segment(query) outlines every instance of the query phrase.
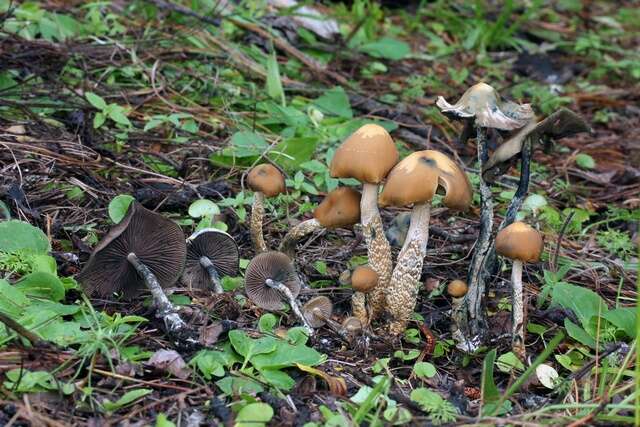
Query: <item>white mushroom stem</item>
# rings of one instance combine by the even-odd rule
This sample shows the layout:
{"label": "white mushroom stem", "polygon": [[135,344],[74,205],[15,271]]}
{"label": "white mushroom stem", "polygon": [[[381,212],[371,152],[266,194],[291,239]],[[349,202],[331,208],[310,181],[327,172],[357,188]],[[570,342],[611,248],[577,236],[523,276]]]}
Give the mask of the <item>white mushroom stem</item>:
{"label": "white mushroom stem", "polygon": [[280,282],[271,279],[267,279],[264,283],[268,286],[279,291],[287,300],[292,309],[297,317],[300,319],[308,333],[309,336],[313,335],[313,329],[310,325],[305,317],[302,312],[299,305],[290,290],[290,289]]}
{"label": "white mushroom stem", "polygon": [[211,260],[207,256],[202,256],[199,260],[200,265],[206,270],[210,278],[214,288],[215,294],[220,294],[224,293],[221,283],[220,278]]}
{"label": "white mushroom stem", "polygon": [[364,183],[363,188],[360,205],[361,209],[361,221],[363,233],[368,251],[368,261],[371,268],[377,273],[379,278],[377,286],[369,293],[367,299],[369,303],[369,321],[375,319],[383,310],[385,306],[385,289],[387,289],[391,280],[391,275],[393,267],[391,256],[391,249],[388,241],[385,235],[378,207],[378,184],[372,184]]}
{"label": "white mushroom stem", "polygon": [[512,350],[521,360],[525,360],[526,355],[525,344],[524,317],[523,290],[522,280],[523,262],[514,259],[512,269]]}
{"label": "white mushroom stem", "polygon": [[289,230],[279,245],[279,251],[284,253],[292,259],[295,257],[295,250],[297,242],[305,236],[312,233],[317,230],[324,228],[315,218],[314,218],[303,221]]}
{"label": "white mushroom stem", "polygon": [[390,333],[396,336],[402,334],[406,328],[407,323],[416,305],[420,278],[428,240],[431,203],[416,204],[412,211],[410,225],[404,245],[398,257],[397,265],[393,271],[390,284],[387,288],[387,309],[393,318],[389,328]]}
{"label": "white mushroom stem", "polygon": [[264,239],[263,230],[263,218],[265,213],[264,204],[264,194],[261,192],[255,192],[252,207],[250,223],[250,229],[253,246],[256,254],[268,251],[268,249]]}

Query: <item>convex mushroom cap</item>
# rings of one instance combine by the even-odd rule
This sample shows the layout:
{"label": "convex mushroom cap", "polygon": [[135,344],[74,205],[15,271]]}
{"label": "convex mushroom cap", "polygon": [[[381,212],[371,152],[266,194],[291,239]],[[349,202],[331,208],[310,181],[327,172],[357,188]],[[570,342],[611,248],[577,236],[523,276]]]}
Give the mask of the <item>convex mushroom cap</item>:
{"label": "convex mushroom cap", "polygon": [[379,184],[398,161],[399,155],[396,146],[388,132],[381,126],[374,124],[367,124],[361,127],[346,140],[341,145],[336,151],[330,166],[330,175],[335,178],[354,178],[364,183]]}
{"label": "convex mushroom cap", "polygon": [[471,203],[472,191],[468,178],[462,169],[453,161],[445,155],[435,150],[425,150],[412,153],[397,164],[388,175],[386,184],[380,196],[380,205],[385,206],[402,206],[430,202],[440,186],[444,189],[445,196],[442,202],[449,208],[459,210],[466,210]]}
{"label": "convex mushroom cap", "polygon": [[187,253],[185,267],[182,277],[183,283],[188,287],[199,289],[205,289],[209,287],[211,282],[210,276],[200,262],[201,257],[206,257],[210,260],[219,276],[224,276],[235,277],[239,274],[239,254],[238,247],[234,239],[227,233],[217,229],[212,228],[208,228],[199,231],[190,236],[187,240]]}
{"label": "convex mushroom cap", "polygon": [[251,169],[247,177],[247,185],[254,191],[263,193],[267,197],[274,197],[286,191],[284,175],[273,165],[267,163],[258,165]]}
{"label": "convex mushroom cap", "polygon": [[269,251],[260,254],[252,259],[247,268],[245,275],[245,288],[247,295],[257,306],[266,310],[280,310],[284,308],[283,301],[283,296],[275,289],[265,284],[268,279],[281,283],[289,289],[295,299],[299,293],[301,285],[297,274],[289,257],[282,253],[277,251]]}
{"label": "convex mushroom cap", "polygon": [[352,316],[345,318],[341,325],[345,332],[351,335],[357,334],[361,332],[363,327],[362,322],[356,317]]}
{"label": "convex mushroom cap", "polygon": [[311,327],[316,328],[320,328],[326,324],[326,320],[331,317],[333,310],[333,305],[330,299],[325,296],[318,296],[309,300],[302,308],[303,313],[305,318]]}
{"label": "convex mushroom cap", "polygon": [[460,298],[466,295],[468,288],[467,284],[461,280],[457,279],[450,282],[447,287],[447,292],[451,297],[456,298]]}
{"label": "convex mushroom cap", "polygon": [[379,277],[377,273],[369,266],[358,266],[354,271],[351,276],[351,284],[353,289],[358,292],[367,293],[374,289],[378,283]]}
{"label": "convex mushroom cap", "polygon": [[141,262],[148,267],[156,277],[161,287],[165,288],[174,284],[180,276],[185,264],[186,244],[183,232],[177,224],[159,214],[146,209],[135,200],[130,206],[124,218],[110,230],[94,249],[88,263],[78,276],[78,281],[82,283],[88,294],[106,297],[115,292],[122,292],[125,298],[130,299],[147,289],[144,280],[126,258],[130,253],[134,253]]}
{"label": "convex mushroom cap", "polygon": [[516,222],[506,227],[497,234],[495,243],[497,253],[507,258],[524,262],[538,262],[543,249],[543,241],[539,232],[527,224],[520,222]]}
{"label": "convex mushroom cap", "polygon": [[348,187],[340,187],[330,192],[318,206],[313,213],[315,218],[324,228],[339,228],[354,225],[360,221],[360,207],[361,193],[352,188]]}

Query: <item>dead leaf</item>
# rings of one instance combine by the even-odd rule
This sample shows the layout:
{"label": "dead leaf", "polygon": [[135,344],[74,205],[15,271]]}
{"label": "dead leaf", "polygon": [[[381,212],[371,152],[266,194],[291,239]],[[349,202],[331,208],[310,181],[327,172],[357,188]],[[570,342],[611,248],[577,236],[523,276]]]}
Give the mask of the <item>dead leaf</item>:
{"label": "dead leaf", "polygon": [[305,372],[321,377],[328,385],[330,392],[335,395],[341,396],[345,396],[347,392],[347,387],[344,378],[331,376],[322,370],[305,365],[301,364],[296,364],[299,369]]}
{"label": "dead leaf", "polygon": [[184,360],[181,355],[174,350],[166,350],[162,349],[155,352],[148,361],[148,364],[160,370],[168,372],[178,378],[185,379],[191,375],[191,371]]}
{"label": "dead leaf", "polygon": [[222,322],[215,322],[207,326],[202,330],[200,340],[201,343],[206,346],[210,346],[216,343],[221,335],[227,330]]}

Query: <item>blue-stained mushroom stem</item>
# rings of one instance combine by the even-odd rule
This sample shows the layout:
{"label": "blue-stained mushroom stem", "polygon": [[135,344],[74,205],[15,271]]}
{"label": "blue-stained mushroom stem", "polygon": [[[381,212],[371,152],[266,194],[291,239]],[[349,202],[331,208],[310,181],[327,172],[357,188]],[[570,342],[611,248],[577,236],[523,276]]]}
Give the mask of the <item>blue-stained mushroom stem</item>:
{"label": "blue-stained mushroom stem", "polygon": [[207,256],[202,256],[199,260],[200,264],[207,272],[210,278],[216,294],[220,294],[224,293],[224,289],[222,288],[221,281],[220,277],[211,260]]}

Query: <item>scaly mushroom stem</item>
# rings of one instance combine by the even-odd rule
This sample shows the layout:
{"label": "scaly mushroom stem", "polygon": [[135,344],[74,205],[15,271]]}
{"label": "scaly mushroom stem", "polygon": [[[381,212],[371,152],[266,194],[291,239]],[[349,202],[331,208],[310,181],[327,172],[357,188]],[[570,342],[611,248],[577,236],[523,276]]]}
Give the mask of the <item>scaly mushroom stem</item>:
{"label": "scaly mushroom stem", "polygon": [[313,329],[308,322],[304,316],[301,310],[299,305],[290,290],[285,285],[280,282],[271,279],[267,279],[265,282],[266,285],[279,291],[284,296],[294,312],[296,316],[300,319],[308,333],[309,336],[313,335]]}
{"label": "scaly mushroom stem", "polygon": [[222,287],[221,283],[220,278],[211,260],[207,256],[202,256],[199,260],[200,264],[207,272],[210,278],[214,288],[215,294],[220,294],[224,293],[224,289]]}
{"label": "scaly mushroom stem", "polygon": [[264,204],[264,194],[261,192],[254,192],[254,200],[252,205],[252,209],[250,223],[250,230],[254,249],[257,254],[268,251],[268,249],[264,239],[263,230],[263,218],[265,213]]}
{"label": "scaly mushroom stem", "polygon": [[305,236],[324,227],[314,218],[303,221],[291,229],[287,233],[279,245],[279,251],[284,253],[288,256],[293,259],[295,258],[295,249],[298,241]]}
{"label": "scaly mushroom stem", "polygon": [[522,280],[523,262],[518,260],[514,260],[512,268],[512,284],[513,288],[512,295],[512,350],[522,361],[526,360],[524,321],[524,310],[523,289]]}
{"label": "scaly mushroom stem", "polygon": [[391,255],[391,249],[385,234],[378,208],[378,184],[372,184],[364,183],[361,200],[361,222],[366,244],[368,251],[368,261],[371,268],[377,273],[379,278],[378,285],[372,290],[368,296],[369,308],[369,322],[374,319],[383,311],[385,304],[385,291],[391,281],[391,277],[393,266]]}
{"label": "scaly mushroom stem", "polygon": [[363,325],[367,326],[370,319],[367,311],[366,302],[366,294],[362,292],[356,292],[352,296],[352,313],[354,317],[358,318]]}
{"label": "scaly mushroom stem", "polygon": [[187,325],[181,318],[161,287],[156,277],[150,269],[143,263],[139,259],[134,253],[129,253],[127,259],[130,263],[142,277],[144,281],[151,293],[154,304],[156,308],[156,317],[162,319],[169,334],[181,337],[185,337],[187,343],[191,345],[197,344],[197,340],[190,336],[190,331]]}
{"label": "scaly mushroom stem", "polygon": [[415,307],[417,300],[419,281],[425,256],[429,234],[429,226],[431,206],[430,202],[413,206],[410,225],[404,245],[398,257],[397,264],[393,272],[390,284],[387,288],[386,298],[387,302],[387,308],[393,319],[389,326],[389,332],[396,337],[405,331],[407,323]]}

